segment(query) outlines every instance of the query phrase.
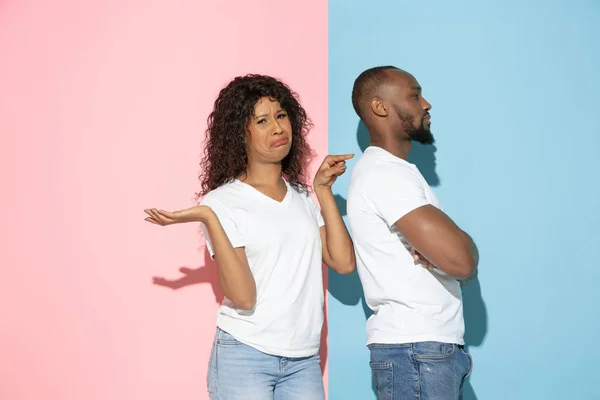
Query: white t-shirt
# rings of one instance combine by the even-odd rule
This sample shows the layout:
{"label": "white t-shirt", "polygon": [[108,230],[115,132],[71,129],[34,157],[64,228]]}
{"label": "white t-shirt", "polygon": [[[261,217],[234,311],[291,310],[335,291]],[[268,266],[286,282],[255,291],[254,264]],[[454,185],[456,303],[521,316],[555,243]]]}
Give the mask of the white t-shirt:
{"label": "white t-shirt", "polygon": [[[263,194],[251,186],[236,179],[210,192],[202,199],[201,204],[209,206],[217,215],[233,247],[244,247],[252,274],[256,283],[257,296],[255,308],[251,311],[236,309],[230,300],[225,298],[218,312],[217,326],[232,335],[239,341],[265,353],[285,357],[306,357],[318,354],[323,320],[324,289],[322,278],[322,245],[319,228],[325,224],[319,209],[308,193],[298,193],[287,181],[287,194],[281,203]],[[215,256],[206,228],[202,224],[209,253]]]}
{"label": "white t-shirt", "polygon": [[367,303],[374,313],[367,322],[367,343],[397,344],[430,341],[463,344],[464,326],[460,283],[437,268],[431,272],[414,262],[410,247],[393,224],[402,217],[416,208],[429,204],[442,209],[440,202],[415,165],[395,156],[381,148],[372,146],[367,148],[353,169],[348,197],[347,210],[354,241],[357,258],[357,267]]}

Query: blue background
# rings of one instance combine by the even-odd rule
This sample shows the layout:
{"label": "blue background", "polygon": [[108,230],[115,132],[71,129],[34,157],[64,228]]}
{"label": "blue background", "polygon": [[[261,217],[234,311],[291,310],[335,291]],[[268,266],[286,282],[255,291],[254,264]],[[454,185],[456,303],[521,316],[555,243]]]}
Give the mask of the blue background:
{"label": "blue background", "polygon": [[[600,159],[598,155],[600,139],[600,1],[473,1],[329,0],[329,149],[332,154],[355,152],[358,157],[369,141],[351,106],[351,90],[355,77],[371,66],[393,64],[412,73],[422,85],[425,97],[432,105],[432,129],[437,141],[436,146],[416,146],[411,156],[439,196],[447,213],[477,241],[481,255],[479,277],[464,290],[467,345],[474,358],[474,371],[465,391],[465,400],[570,399],[600,399],[599,380],[600,296],[600,223]],[[365,321],[368,314],[357,275],[343,276],[329,273],[329,399],[375,399],[365,344]],[[342,211],[355,158],[334,188]]]}

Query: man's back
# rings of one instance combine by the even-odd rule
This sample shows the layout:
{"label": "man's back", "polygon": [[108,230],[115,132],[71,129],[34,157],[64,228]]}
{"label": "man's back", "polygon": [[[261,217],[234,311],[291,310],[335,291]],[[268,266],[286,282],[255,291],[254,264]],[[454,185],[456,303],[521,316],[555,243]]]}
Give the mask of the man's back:
{"label": "man's back", "polygon": [[420,207],[430,204],[441,209],[440,202],[415,166],[378,147],[368,147],[353,169],[348,198],[348,216],[357,255],[357,266],[367,303],[374,312],[367,324],[367,343],[409,343],[430,341],[463,344],[464,326],[461,292],[459,282],[438,269],[430,271],[414,263],[411,247],[394,226],[401,217]]}

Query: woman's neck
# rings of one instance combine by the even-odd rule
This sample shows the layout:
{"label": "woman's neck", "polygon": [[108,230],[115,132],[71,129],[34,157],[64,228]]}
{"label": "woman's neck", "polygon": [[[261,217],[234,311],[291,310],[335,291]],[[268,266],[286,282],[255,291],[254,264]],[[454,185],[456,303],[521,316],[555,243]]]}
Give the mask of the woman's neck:
{"label": "woman's neck", "polygon": [[282,177],[282,167],[280,163],[275,164],[269,163],[249,163],[245,173],[239,179],[243,182],[252,186],[272,187],[276,187],[284,184]]}

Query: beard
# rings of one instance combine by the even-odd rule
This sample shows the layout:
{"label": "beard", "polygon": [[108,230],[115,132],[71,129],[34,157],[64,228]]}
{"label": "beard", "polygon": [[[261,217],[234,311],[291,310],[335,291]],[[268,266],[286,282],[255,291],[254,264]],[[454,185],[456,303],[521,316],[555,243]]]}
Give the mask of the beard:
{"label": "beard", "polygon": [[410,140],[418,142],[422,144],[434,144],[435,140],[430,130],[425,127],[424,123],[424,119],[428,114],[422,115],[420,124],[417,128],[413,123],[414,117],[407,113],[399,111],[398,114],[399,119],[402,121],[404,129]]}

